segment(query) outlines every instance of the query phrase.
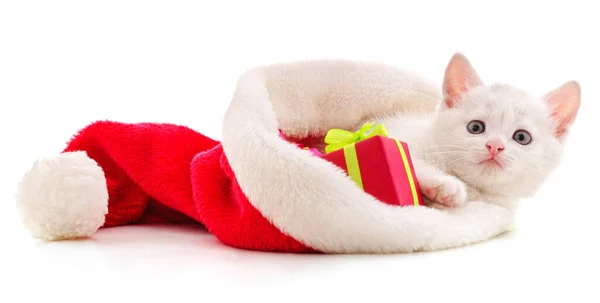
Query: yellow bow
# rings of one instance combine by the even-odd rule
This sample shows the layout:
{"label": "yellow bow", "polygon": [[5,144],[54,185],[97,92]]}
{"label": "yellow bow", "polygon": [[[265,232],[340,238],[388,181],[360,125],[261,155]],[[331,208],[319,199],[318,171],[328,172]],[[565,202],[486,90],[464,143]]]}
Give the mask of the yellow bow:
{"label": "yellow bow", "polygon": [[378,124],[376,127],[374,122],[366,123],[361,127],[359,131],[355,132],[351,132],[346,130],[340,129],[330,129],[324,139],[324,142],[328,144],[326,147],[326,153],[330,153],[337,150],[341,149],[348,145],[356,143],[378,135],[386,137],[388,136],[387,132],[383,124]]}

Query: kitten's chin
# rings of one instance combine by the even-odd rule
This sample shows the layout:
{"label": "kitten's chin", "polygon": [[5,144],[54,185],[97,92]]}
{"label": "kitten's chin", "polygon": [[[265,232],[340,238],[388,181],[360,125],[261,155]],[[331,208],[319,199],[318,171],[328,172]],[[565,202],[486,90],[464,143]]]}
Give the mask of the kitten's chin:
{"label": "kitten's chin", "polygon": [[514,173],[512,170],[510,163],[503,162],[501,159],[495,159],[483,158],[485,159],[473,160],[472,162],[462,163],[460,166],[451,168],[455,175],[463,180],[467,183],[479,188],[487,188],[492,186],[495,184],[503,184],[511,182],[514,182]]}

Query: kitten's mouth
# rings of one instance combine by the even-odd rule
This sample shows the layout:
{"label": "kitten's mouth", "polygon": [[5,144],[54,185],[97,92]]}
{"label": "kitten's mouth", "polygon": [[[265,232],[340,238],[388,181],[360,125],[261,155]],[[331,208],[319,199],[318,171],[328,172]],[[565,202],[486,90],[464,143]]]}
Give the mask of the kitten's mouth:
{"label": "kitten's mouth", "polygon": [[491,167],[502,168],[503,168],[502,164],[495,158],[492,157],[484,160],[480,162],[480,164]]}

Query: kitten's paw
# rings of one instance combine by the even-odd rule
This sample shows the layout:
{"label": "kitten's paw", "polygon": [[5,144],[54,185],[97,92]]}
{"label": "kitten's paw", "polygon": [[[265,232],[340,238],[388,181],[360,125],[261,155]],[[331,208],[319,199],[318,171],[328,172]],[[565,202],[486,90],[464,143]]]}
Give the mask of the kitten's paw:
{"label": "kitten's paw", "polygon": [[425,198],[438,205],[432,205],[437,206],[454,207],[463,203],[466,201],[467,195],[466,185],[456,177],[447,175],[442,175],[435,178],[429,178],[419,181],[420,188]]}

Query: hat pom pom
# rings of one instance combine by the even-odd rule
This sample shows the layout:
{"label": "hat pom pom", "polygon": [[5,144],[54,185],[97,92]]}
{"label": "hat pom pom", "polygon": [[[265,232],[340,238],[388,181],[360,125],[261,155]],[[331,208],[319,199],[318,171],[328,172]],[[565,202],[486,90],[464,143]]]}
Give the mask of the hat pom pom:
{"label": "hat pom pom", "polygon": [[37,161],[20,182],[16,196],[17,207],[24,225],[35,238],[52,241],[81,238],[88,237],[104,224],[105,216],[108,211],[108,192],[104,173],[100,166],[83,151],[64,153]]}

